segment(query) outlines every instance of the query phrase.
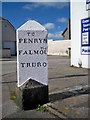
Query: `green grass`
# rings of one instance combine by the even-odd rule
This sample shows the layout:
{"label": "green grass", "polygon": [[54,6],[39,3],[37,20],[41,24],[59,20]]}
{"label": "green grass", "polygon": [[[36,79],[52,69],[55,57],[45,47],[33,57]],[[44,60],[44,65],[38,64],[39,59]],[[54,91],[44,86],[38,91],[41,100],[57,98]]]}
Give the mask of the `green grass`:
{"label": "green grass", "polygon": [[10,94],[10,99],[14,101],[15,103],[16,99],[16,95],[15,91],[12,91]]}
{"label": "green grass", "polygon": [[43,112],[47,112],[48,110],[48,109],[47,105],[38,105],[37,109],[36,110],[36,111]]}

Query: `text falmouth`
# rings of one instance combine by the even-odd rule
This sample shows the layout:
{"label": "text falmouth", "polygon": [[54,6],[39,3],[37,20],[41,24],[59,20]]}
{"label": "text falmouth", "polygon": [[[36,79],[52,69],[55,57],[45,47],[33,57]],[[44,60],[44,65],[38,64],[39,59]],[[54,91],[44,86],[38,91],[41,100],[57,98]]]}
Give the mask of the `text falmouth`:
{"label": "text falmouth", "polygon": [[45,47],[47,48],[42,47],[41,46],[39,50],[19,50],[19,55],[40,55],[47,54],[47,49],[49,48]]}

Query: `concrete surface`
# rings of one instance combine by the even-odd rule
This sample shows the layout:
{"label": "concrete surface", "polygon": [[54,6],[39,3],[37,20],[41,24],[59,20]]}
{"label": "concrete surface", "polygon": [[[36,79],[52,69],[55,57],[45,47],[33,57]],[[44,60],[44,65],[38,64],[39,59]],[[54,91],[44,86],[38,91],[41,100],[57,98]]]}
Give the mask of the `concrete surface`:
{"label": "concrete surface", "polygon": [[[3,90],[2,94],[3,106],[3,118],[12,118],[17,118],[21,116],[27,118],[25,117],[32,118],[54,118],[87,118],[88,116],[88,111],[89,107],[88,103],[88,95],[90,91],[90,90],[88,87],[88,76],[89,74],[88,69],[80,68],[70,67],[70,60],[68,57],[52,56],[48,56],[49,70],[49,95],[50,103],[47,104],[48,108],[49,106],[49,111],[48,113],[36,112],[36,110],[28,111],[23,111],[11,100],[10,99],[10,94],[14,92],[16,87],[17,75],[13,62],[13,59],[11,63],[14,70],[14,72],[12,71],[8,74],[3,74],[2,81],[2,86]],[[8,71],[9,64],[7,64],[7,70]],[[3,68],[4,66],[5,68],[6,64],[3,64]],[[5,62],[7,62],[8,63],[7,59]],[[16,60],[15,58],[14,62]]]}
{"label": "concrete surface", "polygon": [[[74,96],[72,97],[59,100],[58,100],[54,102],[49,104],[48,106],[53,109],[56,110],[52,113],[54,114],[60,117],[61,119],[61,115],[59,114],[62,114],[62,118],[88,118],[89,117],[88,110],[89,112],[88,103],[88,95],[86,94],[84,95]],[[58,114],[56,112],[57,110]],[[50,111],[52,112],[52,110]]]}
{"label": "concrete surface", "polygon": [[[16,72],[16,56],[12,56],[11,58],[6,58],[0,59],[0,67],[3,67],[1,68],[0,69],[0,76],[4,75],[9,73]],[[2,70],[2,71],[1,72],[1,70]]]}
{"label": "concrete surface", "polygon": [[48,59],[49,65],[49,89],[50,93],[54,93],[59,91],[70,87],[70,89],[73,85],[73,87],[77,86],[88,85],[88,69],[80,68],[70,67],[70,59],[68,57],[52,56],[47,57],[50,59]]}

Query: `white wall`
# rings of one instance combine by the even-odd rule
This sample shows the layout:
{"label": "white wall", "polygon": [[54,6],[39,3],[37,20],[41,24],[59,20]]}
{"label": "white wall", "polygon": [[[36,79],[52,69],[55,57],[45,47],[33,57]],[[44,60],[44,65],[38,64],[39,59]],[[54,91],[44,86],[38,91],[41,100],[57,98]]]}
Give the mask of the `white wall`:
{"label": "white wall", "polygon": [[0,56],[2,53],[2,57],[1,55],[0,58],[7,58],[11,57],[11,53],[10,49],[0,49]]}
{"label": "white wall", "polygon": [[11,55],[15,55],[16,52],[15,47],[15,42],[13,41],[8,42],[10,41],[5,41],[4,40],[3,45],[4,50],[5,48],[9,48],[11,52]]}
{"label": "white wall", "polygon": [[[11,55],[15,55],[16,51],[16,43],[15,45],[16,41],[16,32],[12,25],[6,20],[1,19],[3,20],[2,25],[2,48],[7,49],[5,48],[10,48],[11,52]],[[1,25],[1,21],[0,23]]]}
{"label": "white wall", "polygon": [[81,55],[81,19],[87,18],[88,16],[88,12],[90,11],[86,11],[86,0],[79,0],[79,2],[77,1],[76,3],[75,0],[71,0],[71,65],[73,65],[79,67],[78,63],[79,61],[82,62],[82,67],[89,68],[90,68],[90,64],[89,66],[88,61],[89,63],[88,58],[89,55]]}
{"label": "white wall", "polygon": [[69,50],[67,49],[71,47],[71,40],[59,40],[55,41],[51,40],[48,40],[48,55],[61,55],[66,56],[70,55],[65,52]]}
{"label": "white wall", "polygon": [[11,25],[7,20],[3,20],[2,25],[2,35],[3,41],[14,41],[15,43],[16,39],[16,32],[14,28],[13,29],[13,25],[12,27]]}

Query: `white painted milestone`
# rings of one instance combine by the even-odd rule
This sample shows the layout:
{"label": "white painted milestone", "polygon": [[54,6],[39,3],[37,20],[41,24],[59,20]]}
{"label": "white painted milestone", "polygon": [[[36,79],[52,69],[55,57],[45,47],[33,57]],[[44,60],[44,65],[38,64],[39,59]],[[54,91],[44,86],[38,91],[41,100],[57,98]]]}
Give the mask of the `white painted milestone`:
{"label": "white painted milestone", "polygon": [[33,20],[30,20],[28,21],[18,29],[17,30],[17,69],[18,83],[18,87],[22,86],[25,82],[31,79],[35,80],[36,81],[45,85],[48,85],[48,70],[47,53],[48,48],[47,39],[47,35],[48,35],[47,31],[42,25],[37,22]]}

